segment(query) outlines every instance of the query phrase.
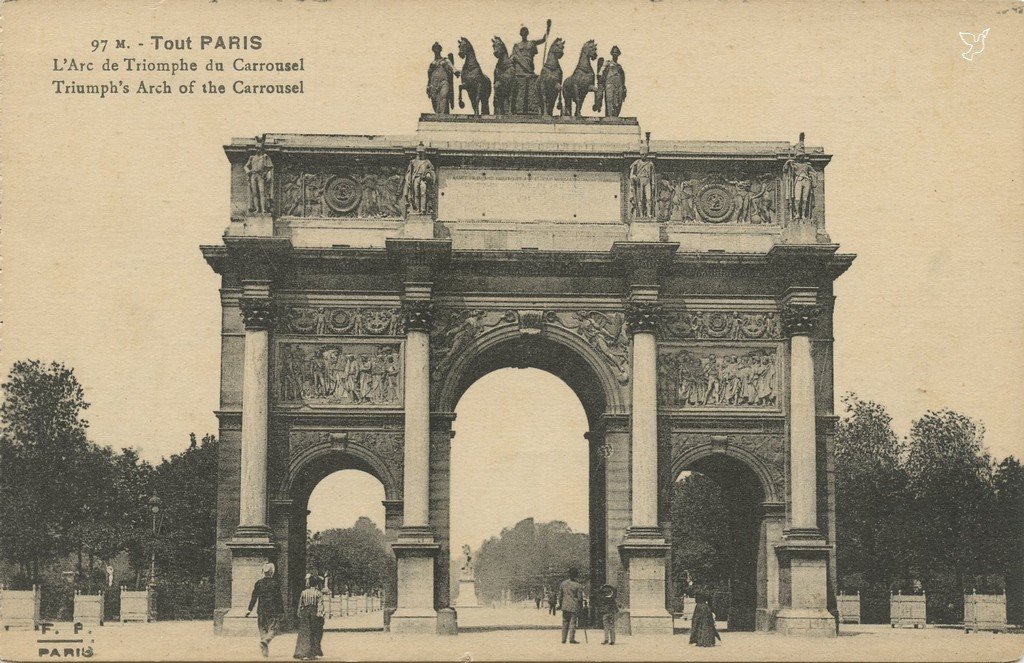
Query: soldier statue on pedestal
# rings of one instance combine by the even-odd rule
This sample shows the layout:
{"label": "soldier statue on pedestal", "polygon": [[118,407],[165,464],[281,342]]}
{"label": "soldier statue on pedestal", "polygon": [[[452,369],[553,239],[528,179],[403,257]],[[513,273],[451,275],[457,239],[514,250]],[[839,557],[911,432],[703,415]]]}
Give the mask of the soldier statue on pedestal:
{"label": "soldier statue on pedestal", "polygon": [[257,136],[256,141],[256,150],[248,159],[244,167],[249,187],[249,211],[255,213],[271,213],[274,165],[271,159],[265,150],[265,136]]}
{"label": "soldier statue on pedestal", "polygon": [[795,147],[796,154],[786,162],[783,169],[784,177],[785,195],[792,219],[804,219],[811,218],[813,207],[814,169],[810,163],[804,147],[804,133],[800,133],[799,140]]}
{"label": "soldier statue on pedestal", "polygon": [[629,172],[631,216],[636,219],[653,219],[655,215],[654,180],[655,173],[654,164],[649,151],[649,131],[645,142],[641,147],[640,157],[631,164]]}
{"label": "soldier statue on pedestal", "polygon": [[425,156],[425,149],[422,142],[417,146],[416,155],[409,163],[403,182],[403,198],[405,202],[405,211],[417,214],[430,214],[430,196],[436,181],[436,173],[433,165]]}

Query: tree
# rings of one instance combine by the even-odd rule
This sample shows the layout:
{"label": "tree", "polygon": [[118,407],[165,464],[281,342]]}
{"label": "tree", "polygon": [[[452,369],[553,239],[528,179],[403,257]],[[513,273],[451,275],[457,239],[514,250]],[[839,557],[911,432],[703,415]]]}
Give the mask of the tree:
{"label": "tree", "polygon": [[509,590],[514,600],[532,599],[537,591],[545,585],[550,589],[567,576],[569,568],[576,568],[584,582],[589,574],[589,538],[587,534],[574,532],[563,520],[537,524],[532,518],[526,518],[510,528],[504,528],[498,537],[491,537],[482,544],[475,557],[475,575],[478,596],[484,601],[498,601],[505,590]]}
{"label": "tree", "polygon": [[[213,579],[215,563],[217,484],[217,438],[212,435],[205,435],[200,444],[192,432],[189,446],[185,451],[165,459],[153,469],[149,493],[160,497],[160,530],[157,542],[157,565],[161,574],[195,582],[204,578]],[[151,516],[147,513],[143,523],[145,533],[140,539],[146,544],[151,542]],[[148,566],[149,545],[143,545],[136,549],[136,563],[140,555]]]}
{"label": "tree", "polygon": [[76,485],[75,460],[89,452],[86,436],[87,422],[80,416],[88,407],[83,390],[72,370],[57,362],[46,365],[37,360],[15,362],[3,386],[4,398],[0,411],[0,553],[20,565],[23,575],[33,582],[39,578],[39,565],[74,550],[75,544],[71,532],[79,515],[71,488]]}
{"label": "tree", "polygon": [[1012,456],[1003,460],[995,470],[994,481],[997,509],[997,523],[994,534],[997,538],[999,562],[1006,579],[1007,621],[1016,624],[1024,623],[1024,517],[1024,469],[1018,459]]}
{"label": "tree", "polygon": [[331,590],[359,594],[371,594],[382,590],[394,563],[383,533],[372,520],[364,516],[359,518],[352,528],[335,528],[315,533],[310,538],[307,545],[307,569],[319,575],[330,574]]}
{"label": "tree", "polygon": [[846,415],[839,423],[835,442],[835,460],[837,561],[840,590],[860,592],[867,612],[862,618],[872,621],[888,621],[888,594],[899,581],[907,581],[911,575],[908,532],[908,478],[905,463],[907,448],[892,429],[891,418],[883,406],[873,402],[860,400],[855,394],[847,394],[843,399]]}
{"label": "tree", "polygon": [[929,594],[929,607],[937,619],[955,621],[962,619],[962,595],[968,590],[991,591],[1000,588],[988,587],[986,575],[998,570],[998,557],[992,460],[983,443],[984,427],[963,414],[946,409],[928,413],[911,424],[907,462],[910,496],[907,510],[910,517],[912,545],[925,589]]}
{"label": "tree", "polygon": [[729,528],[730,517],[721,487],[714,480],[697,473],[693,473],[674,484],[671,505],[672,539],[672,576],[676,585],[676,595],[680,597],[687,593],[687,579],[703,587],[707,587],[729,582],[731,570],[731,538]]}

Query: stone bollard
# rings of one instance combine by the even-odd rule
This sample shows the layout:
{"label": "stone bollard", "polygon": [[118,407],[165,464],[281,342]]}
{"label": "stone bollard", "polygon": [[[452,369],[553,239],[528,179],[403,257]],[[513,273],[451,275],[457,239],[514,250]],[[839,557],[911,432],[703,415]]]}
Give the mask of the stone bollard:
{"label": "stone bollard", "polygon": [[437,629],[436,631],[438,635],[446,635],[453,636],[458,634],[457,621],[457,614],[455,609],[451,608],[443,608],[437,611]]}

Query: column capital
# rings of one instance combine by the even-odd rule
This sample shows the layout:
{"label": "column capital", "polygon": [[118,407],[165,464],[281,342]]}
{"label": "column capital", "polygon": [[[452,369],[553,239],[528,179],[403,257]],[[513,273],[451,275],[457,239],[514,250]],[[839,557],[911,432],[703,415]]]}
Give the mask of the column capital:
{"label": "column capital", "polygon": [[274,307],[273,302],[269,298],[255,297],[243,297],[238,300],[245,328],[252,331],[263,330],[267,330],[272,326],[274,313]]}
{"label": "column capital", "polygon": [[433,322],[433,308],[432,303],[428,300],[406,300],[402,302],[402,312],[404,319],[406,331],[421,332],[429,333]]}
{"label": "column capital", "polygon": [[625,315],[626,323],[631,334],[646,333],[655,334],[663,316],[664,307],[661,303],[649,301],[631,301],[625,303]]}
{"label": "column capital", "polygon": [[799,303],[787,303],[782,305],[781,314],[781,319],[784,333],[788,336],[803,335],[810,335],[813,331],[821,314],[821,307],[815,304]]}

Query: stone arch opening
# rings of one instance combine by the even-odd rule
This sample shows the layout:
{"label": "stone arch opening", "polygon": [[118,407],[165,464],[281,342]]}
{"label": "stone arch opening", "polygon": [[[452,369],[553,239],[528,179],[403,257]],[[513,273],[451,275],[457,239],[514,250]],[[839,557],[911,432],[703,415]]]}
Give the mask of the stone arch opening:
{"label": "stone arch opening", "polygon": [[669,595],[675,597],[676,610],[683,608],[683,597],[701,591],[712,595],[712,606],[718,615],[726,616],[729,630],[754,630],[759,626],[758,613],[766,601],[766,555],[764,519],[766,499],[771,495],[772,487],[764,481],[753,464],[739,456],[721,451],[709,451],[701,454],[690,454],[673,464],[673,483],[670,502],[671,522],[672,568]]}
{"label": "stone arch opening", "polygon": [[[586,420],[581,442],[586,449],[587,494],[580,497],[587,502],[588,519],[590,582],[594,587],[603,584],[610,568],[616,580],[622,572],[617,547],[628,524],[628,513],[622,510],[621,529],[609,534],[607,525],[606,466],[601,452],[610,420],[615,420],[620,445],[627,444],[621,424],[628,407],[629,386],[613,361],[582,337],[571,331],[550,325],[539,331],[525,332],[513,326],[490,330],[479,335],[452,360],[445,374],[432,376],[434,411],[451,413],[469,388],[484,376],[504,368],[532,368],[550,374],[565,384],[582,406]],[[445,573],[444,583],[449,583],[449,574]]]}
{"label": "stone arch opening", "polygon": [[[286,508],[287,547],[282,549],[285,556],[287,604],[293,609],[288,613],[293,615],[298,597],[304,586],[309,565],[307,545],[311,511],[311,500],[316,490],[332,477],[344,472],[358,472],[376,481],[381,489],[382,507],[376,514],[381,520],[374,519],[375,525],[383,531],[385,542],[394,540],[400,521],[401,487],[392,470],[371,452],[358,446],[326,441],[302,451],[292,459],[280,494],[287,496],[280,505]],[[373,627],[384,628],[384,608],[396,590],[394,559],[387,545],[385,549],[391,560],[379,601],[380,610],[376,609],[379,625],[374,621]],[[353,523],[338,523],[337,528],[352,527]]]}

